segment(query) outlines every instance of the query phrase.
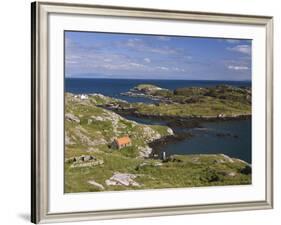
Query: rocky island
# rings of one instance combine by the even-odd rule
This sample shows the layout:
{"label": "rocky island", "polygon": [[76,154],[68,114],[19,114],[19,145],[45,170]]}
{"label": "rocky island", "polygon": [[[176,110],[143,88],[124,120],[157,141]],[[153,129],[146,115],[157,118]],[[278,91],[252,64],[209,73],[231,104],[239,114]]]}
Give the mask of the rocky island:
{"label": "rocky island", "polygon": [[[164,158],[158,157],[153,157],[153,143],[159,143],[163,140],[181,138],[174,128],[180,126],[198,126],[198,119],[213,119],[248,118],[251,114],[251,90],[247,88],[241,88],[224,85],[211,88],[179,88],[173,91],[150,84],[140,84],[122,95],[134,97],[143,97],[151,99],[156,102],[150,103],[133,103],[95,93],[86,95],[76,95],[69,93],[65,93],[65,192],[74,192],[104,191],[138,189],[190,187],[220,185],[251,184],[251,166],[247,162],[221,154],[210,154],[170,155]],[[151,117],[170,122],[163,125],[150,125],[141,123],[128,119],[125,115],[132,115],[140,117]],[[117,148],[114,144],[118,138],[127,137],[130,143],[121,148]],[[184,134],[185,139],[191,134]]]}
{"label": "rocky island", "polygon": [[124,104],[118,109],[125,111],[134,109],[135,114],[146,116],[161,116],[185,118],[200,118],[204,119],[219,118],[230,118],[251,117],[251,89],[244,87],[235,87],[227,85],[218,85],[214,87],[203,88],[201,87],[196,87],[178,88],[173,91],[152,85],[141,84],[127,92],[122,94],[127,96],[139,97],[139,96],[153,99],[159,101],[155,104],[135,103],[128,105]]}

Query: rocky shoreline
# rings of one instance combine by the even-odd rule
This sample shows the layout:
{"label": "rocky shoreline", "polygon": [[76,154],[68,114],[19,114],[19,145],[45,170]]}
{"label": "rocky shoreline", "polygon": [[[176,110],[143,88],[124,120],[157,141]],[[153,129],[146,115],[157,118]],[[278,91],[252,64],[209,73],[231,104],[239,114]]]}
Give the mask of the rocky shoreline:
{"label": "rocky shoreline", "polygon": [[[66,138],[65,167],[66,192],[112,191],[142,189],[186,187],[220,185],[251,184],[251,168],[244,161],[219,154],[188,154],[170,155],[167,149],[167,157],[162,157],[163,146],[186,140],[198,135],[196,129],[210,131],[200,125],[205,121],[215,121],[245,119],[249,119],[251,115],[236,116],[232,118],[222,116],[206,117],[167,115],[151,115],[147,113],[136,113],[135,105],[130,103],[98,94],[78,96],[68,93],[66,95],[65,134]],[[111,144],[115,137],[129,135],[133,144],[120,150],[112,148]],[[220,138],[234,138],[232,133],[214,133]],[[141,118],[151,119],[151,125],[149,120],[143,123],[141,119],[137,121],[136,117]],[[174,179],[175,172],[180,179]],[[90,171],[84,174],[85,170]]]}
{"label": "rocky shoreline", "polygon": [[[251,91],[246,88],[233,87],[226,85],[222,85],[214,87],[204,88],[198,88],[194,87],[186,88],[179,88],[174,90],[170,90],[150,84],[141,84],[120,95],[145,98],[155,100],[155,103],[143,104],[120,103],[116,102],[101,106],[114,111],[119,114],[124,115],[129,115],[141,118],[154,119],[171,122],[172,126],[186,126],[183,124],[189,124],[191,120],[194,121],[198,120],[199,122],[204,121],[233,120],[251,119],[251,111],[248,107],[251,103]],[[236,103],[242,104],[244,108],[241,110],[242,105],[237,108]],[[192,110],[189,110],[189,104]],[[207,106],[208,110],[204,110]]]}
{"label": "rocky shoreline", "polygon": [[212,122],[223,121],[240,120],[244,120],[251,119],[252,115],[250,114],[237,115],[229,116],[222,115],[206,116],[193,116],[195,115],[187,116],[173,116],[159,115],[143,114],[136,111],[132,108],[125,109],[123,108],[110,108],[102,106],[102,107],[108,109],[106,110],[111,110],[121,115],[122,116],[134,116],[139,118],[152,119],[162,121],[168,121],[166,125],[173,127],[190,127],[190,128],[194,127],[199,126],[200,122],[207,122],[205,121]]}
{"label": "rocky shoreline", "polygon": [[205,116],[197,116],[193,115],[187,116],[173,116],[157,115],[143,114],[136,112],[129,111],[127,115],[131,115],[139,117],[163,120],[177,120],[182,121],[197,120],[202,122],[205,121],[213,121],[224,120],[222,121],[231,120],[240,120],[251,119],[252,115],[250,114],[237,115],[229,116],[223,115]]}
{"label": "rocky shoreline", "polygon": [[121,93],[120,95],[132,97],[137,98],[147,98],[152,100],[156,102],[159,101],[161,101],[163,103],[172,103],[172,101],[168,99],[164,98],[166,97],[152,95],[148,94],[140,93],[129,91],[127,92]]}
{"label": "rocky shoreline", "polygon": [[[134,117],[149,119],[161,121],[165,121],[167,126],[172,128],[173,130],[179,128],[203,128],[201,124],[203,122],[231,121],[236,120],[246,120],[251,119],[251,115],[238,115],[231,117],[200,117],[192,116],[188,117],[178,116],[163,116],[147,115],[136,113],[131,109],[127,110],[113,109],[113,111],[123,116],[136,116]],[[149,148],[144,151],[145,158],[157,159],[161,157],[159,153],[160,153],[164,146],[182,141],[185,139],[191,139],[194,135],[190,132],[184,131],[186,132],[178,132],[174,131],[174,135],[165,136],[148,143]],[[228,133],[217,133],[216,136],[221,138],[228,137],[232,136],[234,138],[238,138],[238,135],[232,135]]]}
{"label": "rocky shoreline", "polygon": [[164,146],[170,144],[176,143],[185,139],[189,139],[193,137],[193,134],[190,132],[187,132],[183,133],[175,133],[174,135],[162,137],[162,138],[155,140],[147,145],[152,149],[150,156],[150,158],[154,159],[157,158],[157,159],[161,157],[159,153],[160,153],[163,147]]}

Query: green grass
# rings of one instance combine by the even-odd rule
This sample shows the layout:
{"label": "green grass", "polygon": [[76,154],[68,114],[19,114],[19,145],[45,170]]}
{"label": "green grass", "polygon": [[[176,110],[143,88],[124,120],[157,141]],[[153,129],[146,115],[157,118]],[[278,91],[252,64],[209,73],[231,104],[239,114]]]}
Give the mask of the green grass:
{"label": "green grass", "polygon": [[240,102],[236,102],[227,100],[210,99],[210,97],[205,97],[208,98],[203,101],[204,102],[185,104],[175,104],[177,103],[169,104],[163,104],[163,103],[156,105],[135,104],[136,111],[140,114],[146,115],[163,116],[216,116],[222,113],[227,116],[242,115],[247,115],[251,114],[251,106]]}
{"label": "green grass", "polygon": [[[110,153],[100,153],[97,157],[103,158],[105,164],[91,168],[70,168],[69,164],[65,163],[65,190],[67,193],[74,192],[81,192],[100,191],[88,183],[89,180],[94,180],[104,186],[106,191],[121,190],[144,189],[166,188],[189,187],[211,186],[226,185],[251,184],[251,176],[242,174],[239,172],[241,168],[245,167],[245,163],[238,161],[231,162],[213,163],[217,160],[224,158],[219,155],[201,155],[177,156],[180,161],[162,163],[164,164],[161,166],[153,166],[149,165],[150,160],[137,159],[123,156],[121,150]],[[126,173],[138,174],[139,175],[135,180],[141,184],[141,187],[135,187],[131,186],[127,187],[123,186],[106,186],[105,180],[110,178],[115,171]],[[148,162],[148,166],[139,167],[139,165],[144,162]],[[228,176],[232,172],[236,173],[235,177]]]}
{"label": "green grass", "polygon": [[143,89],[158,89],[159,87],[155,85],[149,84],[140,84],[136,86],[136,89],[140,90]]}
{"label": "green grass", "polygon": [[[72,95],[66,94],[67,101],[66,108],[66,113],[71,113],[76,116],[80,119],[80,123],[78,123],[66,120],[65,123],[65,128],[68,136],[73,137],[76,145],[82,148],[87,149],[89,146],[82,141],[79,136],[80,132],[90,140],[100,140],[102,139],[107,142],[106,146],[112,143],[113,138],[128,135],[132,138],[132,155],[137,154],[137,146],[145,146],[147,136],[143,129],[146,127],[150,127],[153,131],[157,132],[162,136],[170,135],[167,131],[168,127],[166,126],[143,125],[137,124],[132,121],[124,119],[116,114],[105,109],[96,106],[99,103],[92,103],[94,102],[89,100],[83,101],[70,101],[74,98],[70,96]],[[98,96],[91,96],[92,100],[96,100],[101,98]],[[111,98],[107,97],[103,97],[109,102]],[[111,101],[115,101],[114,99]],[[79,131],[77,134],[77,130]]]}
{"label": "green grass", "polygon": [[[139,147],[143,147],[147,146],[147,140],[151,135],[144,130],[148,128],[154,132],[164,136],[168,135],[167,126],[152,125],[150,126],[137,124],[119,117],[111,112],[97,106],[101,104],[106,104],[120,101],[108,97],[94,96],[90,96],[88,100],[83,100],[75,99],[71,94],[66,94],[66,113],[71,113],[81,120],[79,123],[65,120],[65,129],[73,144],[66,145],[65,158],[69,158],[84,155],[90,155],[94,156],[98,159],[103,160],[105,164],[89,167],[80,168],[78,167],[72,168],[70,163],[65,163],[65,192],[69,193],[76,192],[83,192],[100,191],[94,186],[89,184],[88,181],[93,180],[103,185],[107,191],[138,189],[170,188],[181,187],[190,187],[220,185],[251,184],[251,175],[246,175],[239,172],[246,164],[238,160],[233,163],[227,161],[218,163],[215,162],[225,160],[223,156],[219,155],[198,155],[176,156],[174,161],[164,162],[162,166],[154,166],[160,160],[142,159],[137,157],[139,153]],[[180,116],[189,115],[215,115],[220,113],[231,114],[238,114],[249,113],[251,108],[249,104],[241,101],[220,99],[209,96],[201,96],[204,103],[198,102],[187,104],[169,104],[149,105],[140,103],[132,105],[137,109],[139,113],[155,115],[176,115]],[[129,173],[140,175],[135,180],[141,184],[142,187],[106,186],[105,181],[112,176],[114,172]],[[110,147],[111,142],[114,137],[119,137],[125,135],[129,135],[132,141],[132,145],[118,150]],[[103,140],[106,143],[87,143]],[[140,167],[140,165],[145,162],[149,165]],[[230,173],[235,173],[235,176],[229,176]],[[119,119],[113,122],[113,117]],[[127,104],[121,101],[120,104]]]}
{"label": "green grass", "polygon": [[[206,88],[191,87],[187,88],[179,88],[173,91],[167,90],[166,89],[154,91],[152,94],[170,101],[170,103],[151,104],[137,103],[132,104],[137,113],[147,115],[162,116],[216,116],[219,114],[223,114],[227,116],[244,115],[251,115],[251,90],[248,88],[241,88],[224,85],[218,85],[218,86]],[[144,84],[136,86],[144,89],[150,85],[148,84]]]}

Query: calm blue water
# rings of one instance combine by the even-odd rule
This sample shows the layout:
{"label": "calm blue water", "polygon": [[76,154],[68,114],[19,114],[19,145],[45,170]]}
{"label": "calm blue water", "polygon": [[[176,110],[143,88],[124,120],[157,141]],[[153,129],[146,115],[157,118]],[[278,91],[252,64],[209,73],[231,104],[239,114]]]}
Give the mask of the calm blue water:
{"label": "calm blue water", "polygon": [[113,97],[125,100],[129,102],[151,102],[152,100],[145,98],[137,98],[126,96],[120,95],[120,94],[128,91],[139,84],[147,83],[152,84],[168,89],[173,90],[177,88],[184,87],[206,87],[215,86],[221,84],[226,84],[236,86],[250,86],[252,82],[246,81],[199,81],[177,80],[139,80],[117,79],[95,79],[65,78],[65,91],[77,94],[86,93],[99,93],[103,94],[107,96]]}
{"label": "calm blue water", "polygon": [[[232,157],[239,158],[248,162],[251,163],[251,120],[235,120],[231,121],[227,121],[205,122],[201,124],[205,129],[195,128],[186,130],[193,133],[194,137],[175,143],[169,144],[163,147],[162,151],[165,151],[167,155],[176,154],[217,154],[222,153]],[[150,102],[153,101],[145,98],[137,98],[119,95],[124,92],[125,92],[139,84],[146,83],[152,84],[172,90],[181,87],[206,87],[215,86],[221,84],[226,84],[236,86],[251,86],[251,82],[223,81],[197,81],[175,80],[136,80],[114,79],[65,79],[65,91],[78,94],[85,93],[100,93],[104,95],[119,98],[131,102]],[[144,124],[165,125],[165,121],[154,120],[134,117],[135,116],[127,116],[127,118]],[[217,135],[219,133],[228,133],[232,135],[221,137]]]}
{"label": "calm blue water", "polygon": [[[166,145],[162,150],[170,154],[196,154],[200,153],[207,154],[218,154],[222,153],[232,157],[241,159],[251,163],[251,120],[240,120],[238,121],[229,121],[213,122],[203,123],[202,126],[207,129],[193,129],[194,137],[173,144]],[[217,136],[218,133],[226,133],[232,135],[221,137]],[[238,135],[235,137],[233,136]]]}
{"label": "calm blue water", "polygon": [[[167,155],[178,154],[225,154],[231,157],[238,158],[243,160],[251,164],[251,120],[249,119],[247,120],[217,121],[215,122],[206,122],[200,123],[201,127],[199,128],[177,128],[178,132],[182,131],[186,131],[190,132],[194,135],[192,138],[183,140],[176,143],[172,143],[164,146],[161,150],[161,153],[165,151]],[[124,116],[128,119],[133,120],[139,123],[151,125],[166,125],[165,121],[155,120],[144,118],[140,118],[133,116]],[[216,134],[231,134],[228,136],[219,136]]]}

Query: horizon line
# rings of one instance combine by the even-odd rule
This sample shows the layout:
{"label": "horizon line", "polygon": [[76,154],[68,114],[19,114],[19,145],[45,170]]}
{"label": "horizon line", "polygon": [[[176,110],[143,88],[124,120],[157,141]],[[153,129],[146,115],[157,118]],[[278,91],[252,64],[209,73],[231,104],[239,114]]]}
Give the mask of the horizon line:
{"label": "horizon line", "polygon": [[120,80],[167,80],[172,81],[176,80],[181,81],[234,81],[238,82],[241,81],[245,81],[252,82],[252,80],[244,79],[246,80],[229,80],[211,79],[162,79],[144,78],[117,78],[99,77],[66,77],[66,76],[63,78],[68,79],[97,79]]}

